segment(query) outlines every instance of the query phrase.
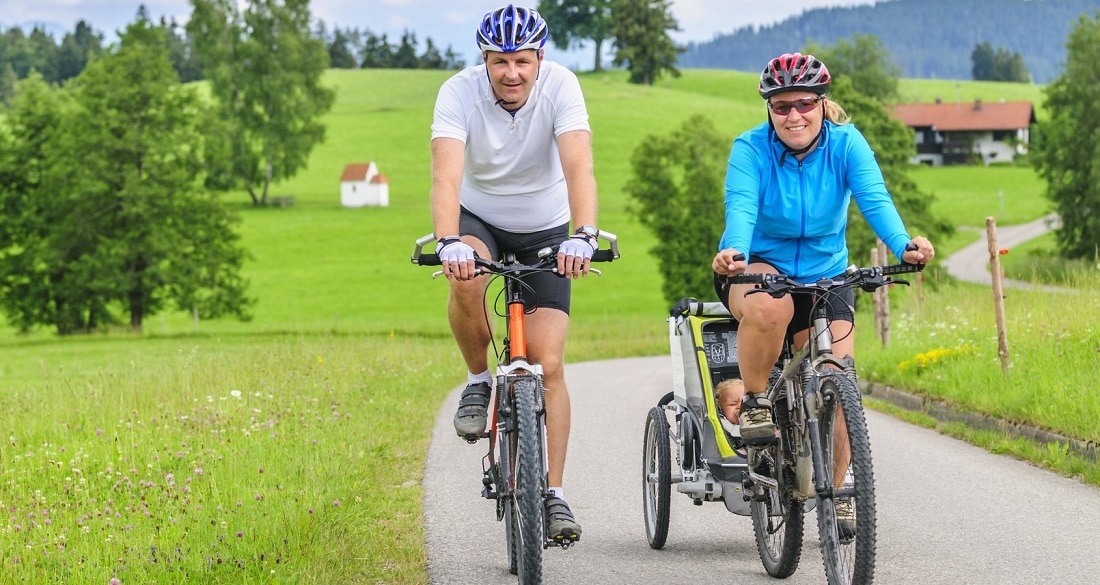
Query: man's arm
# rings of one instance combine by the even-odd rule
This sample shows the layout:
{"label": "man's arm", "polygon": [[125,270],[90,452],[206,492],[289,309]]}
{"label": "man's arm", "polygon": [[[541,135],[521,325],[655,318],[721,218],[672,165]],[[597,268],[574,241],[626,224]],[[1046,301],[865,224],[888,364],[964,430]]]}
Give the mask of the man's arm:
{"label": "man's arm", "polygon": [[573,230],[583,225],[597,225],[597,189],[594,174],[591,135],[587,130],[574,130],[562,134],[557,137],[560,158],[567,186]]}
{"label": "man's arm", "polygon": [[432,182],[430,202],[434,232],[437,238],[459,235],[459,220],[460,210],[459,193],[464,167],[465,145],[459,140],[451,138],[436,138],[431,141],[432,165]]}

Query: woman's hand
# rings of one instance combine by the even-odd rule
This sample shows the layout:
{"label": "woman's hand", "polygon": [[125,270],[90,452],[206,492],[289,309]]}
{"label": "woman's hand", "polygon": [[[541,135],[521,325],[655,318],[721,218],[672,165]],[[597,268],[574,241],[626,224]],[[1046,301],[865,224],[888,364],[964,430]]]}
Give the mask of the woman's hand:
{"label": "woman's hand", "polygon": [[910,264],[926,264],[934,258],[935,254],[934,248],[929,240],[923,236],[915,236],[910,242],[901,260]]}
{"label": "woman's hand", "polygon": [[733,276],[743,273],[747,267],[744,254],[732,248],[719,251],[715,257],[712,264],[713,271],[722,276]]}

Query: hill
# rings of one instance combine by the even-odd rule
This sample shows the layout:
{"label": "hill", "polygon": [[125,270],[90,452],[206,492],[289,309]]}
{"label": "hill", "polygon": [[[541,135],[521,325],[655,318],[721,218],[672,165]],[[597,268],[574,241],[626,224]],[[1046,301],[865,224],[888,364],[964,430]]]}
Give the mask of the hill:
{"label": "hill", "polygon": [[779,54],[800,50],[809,43],[827,46],[858,33],[874,35],[881,40],[902,72],[904,78],[972,80],[972,52],[976,45],[987,41],[995,50],[1002,49],[1022,56],[1035,83],[1046,84],[1058,76],[1065,54],[1065,41],[1070,30],[1082,15],[1092,18],[1100,12],[1100,0],[887,0],[868,6],[813,9],[774,25],[760,28],[746,27],[702,43],[690,43],[677,62],[681,68],[719,68],[756,72],[771,58]]}

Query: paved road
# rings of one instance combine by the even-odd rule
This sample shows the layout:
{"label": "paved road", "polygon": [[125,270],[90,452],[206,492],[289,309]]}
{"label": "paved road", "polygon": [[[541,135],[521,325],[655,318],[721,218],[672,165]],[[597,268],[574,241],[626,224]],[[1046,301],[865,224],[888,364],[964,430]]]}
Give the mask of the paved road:
{"label": "paved road", "polygon": [[[879,519],[876,583],[899,585],[1015,585],[1096,583],[1100,574],[1100,490],[892,418],[874,411],[867,413],[875,458]],[[703,582],[776,585],[759,563],[749,518],[733,515],[717,502],[695,507],[685,495],[673,494],[669,541],[662,551],[648,548],[641,509],[641,440],[646,413],[670,387],[669,356],[571,364],[566,370],[573,400],[574,422],[565,493],[585,531],[581,542],[569,550],[546,550],[544,583],[694,585]],[[486,444],[469,445],[456,438],[450,423],[460,389],[454,389],[438,415],[425,469],[424,504],[429,572],[433,584],[515,584],[505,565],[503,526],[494,520],[492,503],[480,498],[480,470]],[[810,515],[800,569],[785,585],[824,584],[824,575],[816,540],[816,523]]]}
{"label": "paved road", "polygon": [[[990,262],[986,232],[983,228],[979,239],[972,244],[960,250],[944,261],[944,265],[949,274],[961,280],[981,284],[992,285],[992,278],[989,268]],[[1042,235],[1057,226],[1058,218],[1057,214],[1051,214],[1025,224],[997,227],[997,248],[1010,250],[1014,247]],[[1032,289],[1056,292],[1076,292],[1071,289],[1037,284],[1009,279],[1005,279],[1002,284],[1007,288]]]}

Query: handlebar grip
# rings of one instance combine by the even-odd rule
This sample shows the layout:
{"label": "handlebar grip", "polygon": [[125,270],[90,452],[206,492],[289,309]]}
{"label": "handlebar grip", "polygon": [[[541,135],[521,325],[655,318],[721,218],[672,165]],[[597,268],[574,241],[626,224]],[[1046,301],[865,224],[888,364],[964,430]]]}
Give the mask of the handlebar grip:
{"label": "handlebar grip", "polygon": [[883,275],[888,276],[898,274],[910,273],[923,271],[925,264],[913,264],[903,263],[901,264],[886,266],[882,267],[882,271]]}
{"label": "handlebar grip", "polygon": [[616,259],[615,255],[612,250],[606,249],[595,250],[591,259],[592,262],[610,262]]}
{"label": "handlebar grip", "polygon": [[441,261],[438,255],[433,253],[428,254],[422,254],[417,257],[417,264],[421,266],[442,266]]}
{"label": "handlebar grip", "polygon": [[725,277],[727,282],[731,284],[764,284],[767,276],[767,273],[743,273],[738,275]]}

